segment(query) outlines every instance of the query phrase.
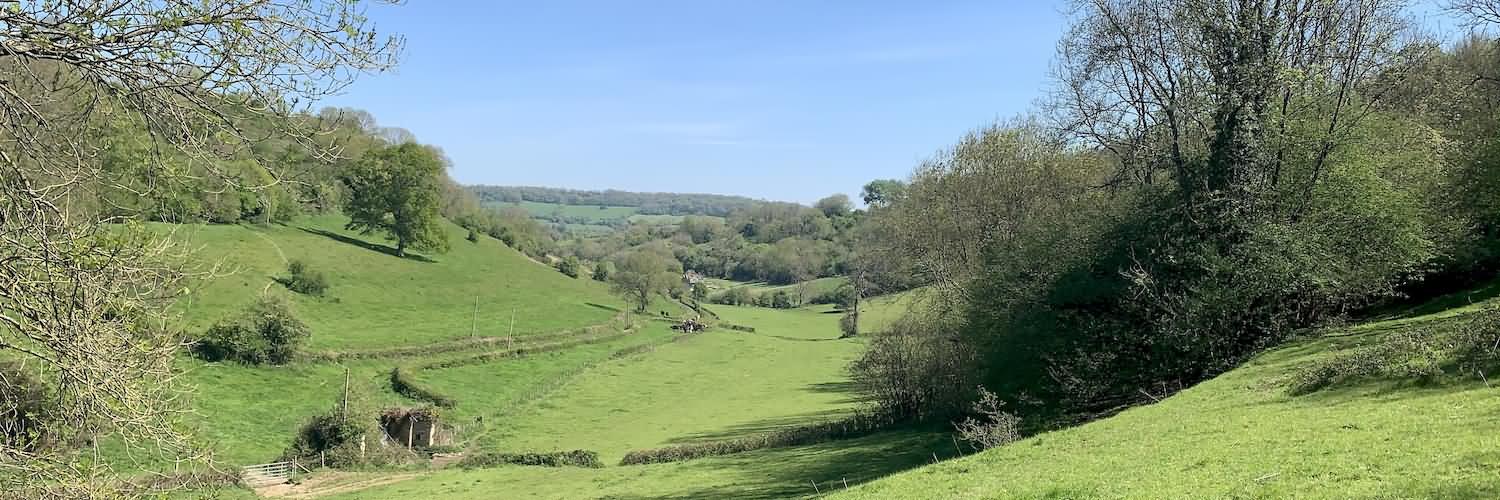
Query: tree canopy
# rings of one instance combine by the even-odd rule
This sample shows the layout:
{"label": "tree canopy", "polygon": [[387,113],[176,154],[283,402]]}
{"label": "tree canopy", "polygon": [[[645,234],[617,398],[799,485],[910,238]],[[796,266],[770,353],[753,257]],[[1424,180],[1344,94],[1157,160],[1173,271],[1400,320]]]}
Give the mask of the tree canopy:
{"label": "tree canopy", "polygon": [[351,220],[347,227],[367,233],[380,232],[397,242],[396,255],[404,257],[407,248],[442,252],[449,248],[447,233],[443,228],[439,208],[445,164],[438,151],[411,141],[369,151],[344,173],[343,181],[349,192],[343,209]]}

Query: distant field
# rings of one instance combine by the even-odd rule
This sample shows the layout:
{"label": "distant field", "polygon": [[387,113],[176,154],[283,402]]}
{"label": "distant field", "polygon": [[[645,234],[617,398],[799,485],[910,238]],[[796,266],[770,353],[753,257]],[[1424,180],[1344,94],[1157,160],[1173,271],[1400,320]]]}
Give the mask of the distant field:
{"label": "distant field", "polygon": [[825,277],[794,284],[784,285],[771,285],[761,282],[742,282],[720,279],[711,279],[707,281],[711,287],[710,296],[717,296],[731,289],[740,288],[746,288],[755,294],[772,293],[782,290],[803,292],[807,300],[834,291],[847,282],[845,277]]}
{"label": "distant field", "polygon": [[638,207],[582,205],[565,205],[550,203],[524,201],[519,204],[489,202],[486,206],[497,207],[518,206],[524,209],[534,218],[546,220],[556,215],[575,220],[584,220],[588,223],[568,222],[559,229],[581,236],[593,236],[607,233],[615,229],[607,223],[626,221],[637,224],[650,225],[672,225],[680,223],[684,216],[660,214],[641,214]]}

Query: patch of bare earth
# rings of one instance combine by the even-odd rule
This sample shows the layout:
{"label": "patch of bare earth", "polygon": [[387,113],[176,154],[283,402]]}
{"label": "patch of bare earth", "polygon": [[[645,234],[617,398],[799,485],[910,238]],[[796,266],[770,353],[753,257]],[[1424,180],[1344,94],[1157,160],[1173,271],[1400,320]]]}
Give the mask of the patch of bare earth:
{"label": "patch of bare earth", "polygon": [[417,473],[394,473],[329,471],[313,475],[298,483],[279,484],[256,488],[255,491],[258,496],[270,498],[305,499],[322,497],[351,492],[412,479],[421,475]]}

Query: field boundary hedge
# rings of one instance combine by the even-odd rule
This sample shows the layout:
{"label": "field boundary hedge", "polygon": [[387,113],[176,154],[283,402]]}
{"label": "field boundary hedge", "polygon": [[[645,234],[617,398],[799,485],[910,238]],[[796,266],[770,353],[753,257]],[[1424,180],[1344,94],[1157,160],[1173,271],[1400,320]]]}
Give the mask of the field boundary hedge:
{"label": "field boundary hedge", "polygon": [[597,334],[599,330],[623,323],[623,315],[617,315],[606,322],[588,326],[532,335],[495,337],[490,336],[455,339],[423,345],[361,350],[312,352],[302,354],[303,359],[315,361],[338,362],[348,360],[359,360],[416,357],[485,349],[501,345],[513,345],[518,343],[531,344],[551,342],[571,337]]}
{"label": "field boundary hedge", "polygon": [[572,450],[541,453],[535,452],[514,453],[504,452],[485,452],[474,454],[466,454],[457,464],[464,469],[487,468],[509,465],[560,467],[602,468],[603,464],[596,452],[588,450]]}

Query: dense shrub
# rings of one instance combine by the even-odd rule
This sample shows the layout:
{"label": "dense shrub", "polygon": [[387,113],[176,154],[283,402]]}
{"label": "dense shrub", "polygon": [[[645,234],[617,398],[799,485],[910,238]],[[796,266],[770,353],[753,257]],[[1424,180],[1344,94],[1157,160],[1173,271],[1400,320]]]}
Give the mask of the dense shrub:
{"label": "dense shrub", "polygon": [[843,309],[851,309],[858,300],[856,289],[851,285],[846,283],[834,289],[814,296],[807,301],[812,304],[833,304]]}
{"label": "dense shrub", "polygon": [[555,265],[556,269],[563,274],[571,278],[578,278],[581,268],[581,264],[577,258],[573,256],[569,256],[558,261]]}
{"label": "dense shrub", "polygon": [[48,427],[53,407],[49,401],[47,386],[33,370],[25,369],[21,364],[11,361],[0,361],[0,447],[31,452],[36,451],[46,445],[50,437]]}
{"label": "dense shrub", "polygon": [[292,444],[283,454],[283,459],[296,459],[329,454],[336,458],[328,462],[330,466],[339,467],[357,464],[359,460],[351,460],[346,453],[329,453],[340,448],[358,448],[358,444],[368,429],[361,418],[348,418],[341,416],[337,408],[328,412],[312,416],[299,428]]}
{"label": "dense shrub", "polygon": [[328,288],[327,280],[322,272],[312,269],[303,261],[294,259],[288,263],[288,272],[289,276],[285,283],[288,289],[301,294],[316,296],[323,296]]}
{"label": "dense shrub", "polygon": [[472,243],[478,243],[478,233],[472,228],[468,228],[467,233],[466,240]]}
{"label": "dense shrub", "polygon": [[599,468],[604,467],[596,452],[585,450],[572,450],[546,453],[518,453],[486,452],[467,455],[459,462],[459,466],[466,469],[496,467],[502,465],[519,465],[530,466]]}
{"label": "dense shrub", "polygon": [[746,287],[741,286],[730,289],[713,297],[710,301],[719,304],[739,306],[756,304],[756,295]]}
{"label": "dense shrub", "polygon": [[193,346],[194,352],[203,359],[210,361],[231,360],[249,364],[284,364],[292,360],[297,350],[311,334],[308,327],[298,319],[289,302],[280,296],[268,294],[263,296],[238,315],[223,320],[211,327]]}
{"label": "dense shrub", "polygon": [[614,270],[614,264],[608,261],[598,261],[595,265],[592,272],[592,277],[595,281],[608,282]]}

